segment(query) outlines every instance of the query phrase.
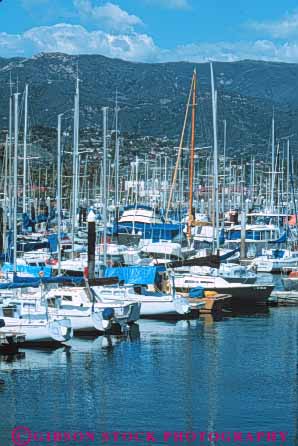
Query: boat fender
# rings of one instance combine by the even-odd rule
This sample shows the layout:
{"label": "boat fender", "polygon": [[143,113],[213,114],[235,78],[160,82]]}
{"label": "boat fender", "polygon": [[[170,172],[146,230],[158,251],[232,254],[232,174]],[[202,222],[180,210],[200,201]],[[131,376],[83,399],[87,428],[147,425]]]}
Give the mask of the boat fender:
{"label": "boat fender", "polygon": [[170,294],[171,292],[171,288],[169,280],[166,280],[164,283],[164,291],[166,294]]}
{"label": "boat fender", "polygon": [[0,319],[0,328],[6,327],[5,326],[5,320],[4,319]]}
{"label": "boat fender", "polygon": [[102,315],[104,320],[109,320],[113,318],[114,316],[114,309],[112,308],[105,308],[103,311]]}

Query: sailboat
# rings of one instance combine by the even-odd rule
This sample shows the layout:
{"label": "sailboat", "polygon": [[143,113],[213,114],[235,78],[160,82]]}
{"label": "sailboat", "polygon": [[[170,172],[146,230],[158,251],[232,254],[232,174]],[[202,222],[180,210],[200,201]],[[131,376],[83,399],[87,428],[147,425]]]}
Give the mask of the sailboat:
{"label": "sailboat", "polygon": [[97,302],[89,292],[88,288],[78,287],[67,287],[63,286],[44,291],[42,297],[42,301],[40,298],[41,293],[38,289],[30,293],[27,291],[21,294],[20,301],[24,308],[24,315],[26,315],[26,308],[29,316],[31,315],[33,309],[38,312],[43,312],[47,307],[47,312],[50,318],[70,320],[72,328],[76,332],[87,332],[98,331],[102,333],[111,330],[116,324],[122,328],[137,321],[140,314],[140,304],[136,303],[115,301],[108,304]]}
{"label": "sailboat", "polygon": [[0,333],[5,332],[8,330],[12,332],[16,335],[23,335],[26,343],[36,342],[41,343],[62,342],[66,342],[71,339],[73,335],[73,331],[70,319],[63,317],[52,317],[47,313],[46,308],[38,308],[35,302],[27,302],[17,298],[12,298],[0,306],[0,318],[2,327],[0,329]]}
{"label": "sailboat", "polygon": [[[143,287],[138,287],[140,293],[136,293],[133,286],[112,287],[97,287],[99,286],[92,287],[92,291],[94,292],[97,299],[102,303],[109,303],[120,299],[124,299],[129,302],[139,302],[141,306],[140,313],[141,317],[160,317],[158,318],[169,317],[176,318],[190,315],[193,306],[183,297],[170,294],[165,294],[161,292],[149,291]],[[199,308],[205,306],[202,304],[193,308],[198,310]]]}

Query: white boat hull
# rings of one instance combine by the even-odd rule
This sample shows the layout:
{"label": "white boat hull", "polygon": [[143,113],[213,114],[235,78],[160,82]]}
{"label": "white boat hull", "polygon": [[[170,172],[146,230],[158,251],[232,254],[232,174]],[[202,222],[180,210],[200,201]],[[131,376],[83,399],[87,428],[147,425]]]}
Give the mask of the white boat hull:
{"label": "white boat hull", "polygon": [[296,257],[295,259],[273,260],[268,259],[260,260],[256,260],[254,264],[256,267],[258,272],[265,272],[269,273],[280,272],[283,268],[290,267],[297,267],[298,265],[298,260]]}
{"label": "white boat hull", "polygon": [[70,319],[64,319],[48,321],[44,320],[33,320],[4,317],[5,327],[1,328],[0,331],[4,331],[8,329],[12,331],[17,334],[23,334],[25,337],[25,342],[65,342],[71,339],[73,332]]}

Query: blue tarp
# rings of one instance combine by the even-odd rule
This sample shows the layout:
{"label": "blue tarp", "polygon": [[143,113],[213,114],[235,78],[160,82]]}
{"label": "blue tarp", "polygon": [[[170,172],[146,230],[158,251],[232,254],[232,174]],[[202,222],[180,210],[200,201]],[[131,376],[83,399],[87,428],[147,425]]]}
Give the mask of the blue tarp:
{"label": "blue tarp", "polygon": [[133,266],[129,267],[116,267],[106,268],[105,273],[106,278],[114,277],[118,277],[119,281],[124,281],[125,284],[144,285],[154,284],[159,281],[158,273],[166,271],[165,266]]}
{"label": "blue tarp", "polygon": [[[44,277],[51,277],[52,273],[52,268],[48,266],[42,267],[38,267],[26,265],[17,265],[16,267],[16,271],[20,273],[26,273],[32,275],[32,277],[38,278],[39,277],[39,273],[42,272],[44,273]],[[13,272],[13,264],[8,263],[4,263],[1,269],[3,273],[9,272]]]}
{"label": "blue tarp", "polygon": [[84,278],[75,276],[64,276],[48,277],[50,278],[45,277],[41,278],[21,277],[15,276],[13,282],[0,283],[0,289],[12,289],[28,287],[39,287],[41,283],[45,284],[54,283],[62,283],[69,282],[73,283],[77,285],[82,285],[84,282]]}
{"label": "blue tarp", "polygon": [[200,298],[204,297],[204,288],[200,286],[190,289],[189,293],[189,297],[192,298]]}

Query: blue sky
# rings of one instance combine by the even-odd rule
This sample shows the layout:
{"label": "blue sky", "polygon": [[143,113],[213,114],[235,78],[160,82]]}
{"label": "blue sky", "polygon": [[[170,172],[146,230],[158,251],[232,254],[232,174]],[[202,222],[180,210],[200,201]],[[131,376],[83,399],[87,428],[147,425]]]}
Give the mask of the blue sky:
{"label": "blue sky", "polygon": [[153,62],[184,60],[190,61],[255,59],[298,62],[298,3],[291,0],[278,1],[273,0],[85,0],[3,0],[0,4],[0,56],[30,56],[42,52],[64,52],[72,54],[102,54],[112,57],[119,57],[127,60]]}

